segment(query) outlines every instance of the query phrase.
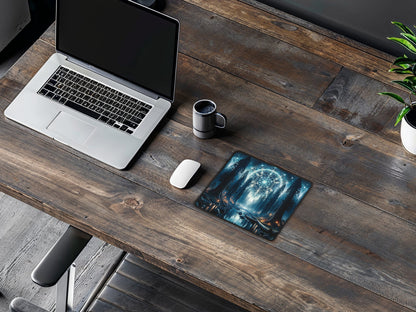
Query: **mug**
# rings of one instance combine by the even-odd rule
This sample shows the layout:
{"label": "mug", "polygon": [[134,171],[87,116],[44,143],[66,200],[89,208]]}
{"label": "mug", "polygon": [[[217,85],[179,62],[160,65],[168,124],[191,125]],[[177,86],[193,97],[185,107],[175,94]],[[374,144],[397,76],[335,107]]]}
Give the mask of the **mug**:
{"label": "mug", "polygon": [[216,112],[216,105],[213,101],[205,99],[201,99],[194,103],[193,108],[193,131],[194,135],[201,139],[205,139],[210,138],[214,135],[216,128],[225,128],[227,122],[226,115]]}

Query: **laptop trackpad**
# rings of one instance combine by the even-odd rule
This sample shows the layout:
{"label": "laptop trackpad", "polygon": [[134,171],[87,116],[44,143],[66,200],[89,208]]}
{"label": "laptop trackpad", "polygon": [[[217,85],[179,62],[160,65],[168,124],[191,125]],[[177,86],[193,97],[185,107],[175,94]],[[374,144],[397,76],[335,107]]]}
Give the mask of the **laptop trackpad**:
{"label": "laptop trackpad", "polygon": [[53,137],[59,141],[61,140],[65,143],[73,142],[77,144],[85,144],[87,140],[93,132],[95,128],[94,126],[83,121],[65,112],[61,111],[49,125],[49,126],[46,128],[57,135]]}

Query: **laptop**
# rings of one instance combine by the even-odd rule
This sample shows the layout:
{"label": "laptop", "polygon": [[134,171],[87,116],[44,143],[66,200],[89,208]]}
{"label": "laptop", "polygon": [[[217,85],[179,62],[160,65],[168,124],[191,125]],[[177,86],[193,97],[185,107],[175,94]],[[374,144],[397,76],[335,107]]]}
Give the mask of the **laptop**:
{"label": "laptop", "polygon": [[56,33],[56,52],[48,60],[8,107],[5,111],[5,116],[10,119],[48,136],[81,152],[118,169],[123,169],[127,166],[168,111],[174,98],[178,49],[179,21],[129,0],[57,0]]}

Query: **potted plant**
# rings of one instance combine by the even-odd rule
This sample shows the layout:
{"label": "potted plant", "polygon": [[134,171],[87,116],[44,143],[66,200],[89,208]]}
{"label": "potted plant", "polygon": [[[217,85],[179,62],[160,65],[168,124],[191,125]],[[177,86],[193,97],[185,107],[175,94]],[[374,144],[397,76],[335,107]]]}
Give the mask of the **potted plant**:
{"label": "potted plant", "polygon": [[[416,36],[414,30],[399,22],[391,22],[395,25],[402,31],[401,34],[402,38],[392,37],[386,38],[399,44],[411,52],[411,56],[404,55],[396,59],[393,63],[393,67],[390,71],[401,75],[405,75],[405,79],[392,81],[405,89],[408,94],[408,99],[404,99],[400,96],[391,92],[383,92],[379,93],[393,98],[404,106],[398,115],[395,123],[395,127],[401,120],[401,137],[403,145],[407,150],[413,154],[416,154],[416,73]],[[412,27],[416,29],[416,25]]]}

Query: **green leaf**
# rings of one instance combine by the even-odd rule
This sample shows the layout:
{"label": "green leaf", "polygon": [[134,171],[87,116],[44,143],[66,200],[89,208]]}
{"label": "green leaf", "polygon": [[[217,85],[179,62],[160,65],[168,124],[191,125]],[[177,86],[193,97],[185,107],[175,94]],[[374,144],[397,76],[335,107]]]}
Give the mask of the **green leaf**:
{"label": "green leaf", "polygon": [[401,33],[401,35],[408,39],[414,46],[416,43],[416,37],[412,34],[405,33]]}
{"label": "green leaf", "polygon": [[393,72],[399,74],[413,74],[413,71],[409,68],[403,69],[405,68],[393,68],[389,70],[389,72]]}
{"label": "green leaf", "polygon": [[[410,67],[410,64],[411,65],[416,64],[416,60],[408,58],[407,56],[401,56],[403,57],[399,57],[394,61],[393,65],[397,66],[401,66],[401,67],[406,69]],[[409,65],[409,66],[404,67],[403,65]]]}
{"label": "green leaf", "polygon": [[[394,25],[395,25],[403,31],[403,32],[414,35],[413,31],[405,25],[403,23],[395,21],[390,22]],[[415,25],[414,27],[416,27]]]}
{"label": "green leaf", "polygon": [[403,98],[398,95],[394,93],[388,92],[381,92],[377,94],[381,95],[385,95],[391,97],[400,102],[406,105],[405,100],[404,102]]}
{"label": "green leaf", "polygon": [[399,114],[394,125],[394,126],[398,126],[397,125],[403,118],[411,109],[412,108],[407,106],[403,108]]}
{"label": "green leaf", "polygon": [[404,47],[411,52],[416,54],[416,48],[413,46],[414,45],[407,40],[402,38],[391,37],[386,38],[397,43],[398,43]]}
{"label": "green leaf", "polygon": [[416,84],[416,76],[409,76],[405,78],[404,81],[411,83],[415,88]]}
{"label": "green leaf", "polygon": [[414,86],[411,82],[405,81],[398,81],[396,80],[391,82],[398,84],[403,87],[407,89],[413,93],[415,92]]}

